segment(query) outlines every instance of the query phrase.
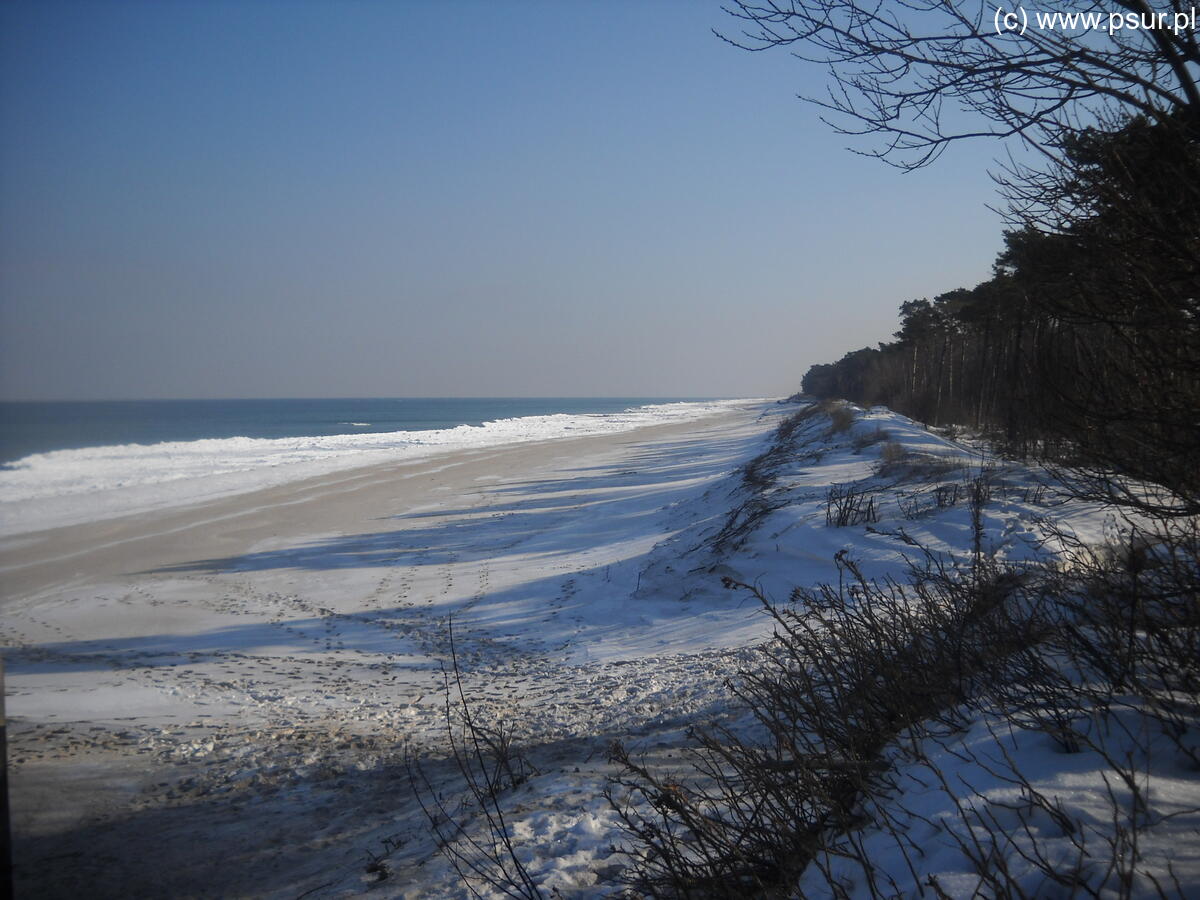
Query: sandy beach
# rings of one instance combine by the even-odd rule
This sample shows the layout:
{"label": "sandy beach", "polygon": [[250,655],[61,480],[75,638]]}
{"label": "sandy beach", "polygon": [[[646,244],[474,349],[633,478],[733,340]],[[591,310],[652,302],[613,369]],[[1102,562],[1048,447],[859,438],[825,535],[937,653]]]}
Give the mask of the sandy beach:
{"label": "sandy beach", "polygon": [[[453,615],[460,669],[482,709],[516,714],[524,734],[536,736],[542,760],[594,755],[605,738],[688,715],[715,702],[720,676],[764,623],[749,611],[692,604],[644,577],[656,547],[701,518],[725,513],[705,492],[757,452],[779,418],[771,404],[757,403],[697,420],[614,434],[458,451],[311,478],[211,502],[9,537],[0,546],[8,690],[10,776],[18,887],[25,894],[52,896],[295,896],[311,890],[354,892],[363,885],[363,862],[383,834],[422,830],[399,759],[405,746],[434,750],[444,739],[443,668],[450,663],[447,621]],[[427,842],[394,862],[388,895],[420,895],[420,871],[432,854]]]}

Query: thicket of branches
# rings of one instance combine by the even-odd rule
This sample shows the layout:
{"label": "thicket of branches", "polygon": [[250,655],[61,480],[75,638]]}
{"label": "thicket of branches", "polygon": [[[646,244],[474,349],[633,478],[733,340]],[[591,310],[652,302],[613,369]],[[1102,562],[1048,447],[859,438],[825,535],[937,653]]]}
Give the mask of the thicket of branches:
{"label": "thicket of branches", "polygon": [[[650,765],[619,744],[612,757],[623,768],[608,794],[627,830],[629,896],[674,898],[966,896],[1186,897],[1197,886],[1180,881],[1168,858],[1144,852],[1148,833],[1172,815],[1197,813],[1172,806],[1161,773],[1200,766],[1200,565],[1200,532],[1194,519],[1166,518],[1149,531],[1133,530],[1109,547],[1086,546],[1064,531],[1055,536],[1065,555],[1057,562],[1004,565],[984,551],[983,524],[989,493],[985,471],[968,492],[975,541],[970,555],[956,561],[918,548],[909,577],[879,582],[866,578],[844,551],[837,558],[838,580],[794,591],[786,604],[773,603],[754,586],[727,581],[727,587],[754,595],[775,624],[774,639],[759,648],[759,660],[728,685],[748,719],[693,730],[694,745],[675,769]],[[1046,775],[1014,748],[1038,747],[1035,734],[1065,754],[1086,754],[1106,792],[1106,812],[1065,802],[1038,782]],[[936,843],[957,848],[973,881],[945,892],[925,841],[930,792],[942,794],[947,817],[938,819]],[[981,772],[1001,784],[997,798],[973,785]],[[966,735],[983,729],[992,739],[968,742]],[[880,851],[905,860],[880,863]]]}
{"label": "thicket of branches", "polygon": [[[1119,12],[1168,27],[1123,28],[1110,34],[1030,27],[1022,34],[994,31],[991,6],[950,0],[877,3],[858,0],[797,0],[793,3],[739,4],[731,11],[747,25],[735,42],[758,50],[781,45],[831,68],[830,95],[815,100],[833,113],[840,129],[883,137],[869,152],[906,168],[928,164],[949,142],[979,135],[1020,136],[1040,163],[1010,163],[997,172],[1010,228],[992,278],[980,285],[903,303],[896,341],[852,352],[836,363],[813,366],[803,380],[806,393],[884,404],[926,422],[970,424],[991,431],[1017,453],[1040,456],[1077,470],[1093,496],[1176,515],[1200,513],[1200,141],[1200,50],[1194,30],[1170,27],[1175,15],[1188,12],[1180,3],[1122,2],[1111,4]],[[1161,486],[1150,498],[1129,490],[1127,477]],[[1084,2],[1071,10],[1109,15],[1108,7]]]}

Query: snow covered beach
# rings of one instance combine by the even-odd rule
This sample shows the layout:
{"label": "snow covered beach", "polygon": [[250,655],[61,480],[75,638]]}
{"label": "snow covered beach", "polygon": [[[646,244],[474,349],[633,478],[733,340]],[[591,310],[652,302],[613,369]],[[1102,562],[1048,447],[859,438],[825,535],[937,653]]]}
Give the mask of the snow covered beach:
{"label": "snow covered beach", "polygon": [[[208,500],[382,462],[408,461],[457,449],[473,449],[574,436],[618,433],[647,425],[686,421],[725,409],[731,400],[666,402],[562,400],[414,400],[386,401],[231,401],[225,406],[197,401],[100,404],[101,411],[89,414],[113,433],[175,433],[211,428],[219,433],[250,424],[254,415],[269,417],[270,430],[285,436],[261,437],[245,436],[147,440],[116,445],[70,445],[71,449],[42,449],[0,466],[0,537]],[[97,404],[47,404],[47,411],[10,404],[5,414],[18,420],[17,428],[36,436],[39,419],[48,419],[56,434],[70,431],[71,417]],[[343,410],[386,417],[396,430],[379,430],[367,422],[323,422],[318,413]],[[311,434],[304,425],[341,429],[336,433]],[[435,428],[422,421],[430,417],[453,424]],[[598,406],[611,408],[602,415],[585,411]]]}
{"label": "snow covered beach", "polygon": [[[268,874],[313,852],[308,819],[332,812],[310,795],[342,796],[343,769],[372,778],[389,768],[405,741],[436,741],[441,735],[445,616],[455,613],[465,656],[489,689],[521,698],[534,716],[563,731],[590,730],[595,675],[569,688],[550,676],[569,662],[591,658],[635,659],[638,673],[655,667],[654,655],[735,638],[699,623],[691,630],[672,628],[672,615],[593,600],[626,596],[637,586],[637,560],[663,537],[671,507],[751,456],[772,426],[769,403],[731,404],[633,431],[602,422],[590,436],[560,440],[521,425],[543,441],[491,443],[434,454],[407,454],[392,463],[321,474],[223,498],[7,537],[3,545],[4,615],[15,827],[22,884],[54,891],[88,884],[95,895],[184,895],[220,884],[237,893],[273,892]],[[264,821],[247,821],[234,797],[248,790],[268,818],[290,821],[276,837],[248,849],[247,834],[264,834]],[[388,817],[412,813],[403,777],[391,772]],[[369,842],[352,837],[332,857],[353,870]],[[632,671],[608,679],[634,695],[656,692]],[[280,893],[329,868],[329,859],[287,875]],[[96,839],[112,846],[73,854],[61,865],[47,865],[66,843],[95,846]]]}
{"label": "snow covered beach", "polygon": [[[836,577],[835,554],[848,549],[872,578],[902,574],[914,540],[936,552],[962,555],[973,541],[967,508],[935,493],[979,466],[979,455],[883,410],[862,413],[839,433],[821,421],[781,442],[775,430],[796,406],[745,402],[700,417],[616,433],[466,449],[322,475],[195,504],[9,537],[2,546],[11,779],[18,883],[29,894],[106,896],[468,896],[467,890],[438,853],[401,764],[405,745],[426,756],[433,781],[453,790],[454,773],[436,760],[445,735],[442,666],[449,662],[448,619],[452,615],[464,688],[482,717],[513,722],[538,774],[504,799],[525,864],[545,892],[594,897],[618,890],[622,835],[602,791],[612,772],[605,748],[620,739],[669,767],[678,763],[687,726],[736,714],[723,681],[748,665],[773,625],[756,604],[722,587],[723,577],[754,584],[773,597]],[[1016,562],[1040,553],[1040,522],[1051,513],[1093,540],[1104,537],[1105,513],[1082,506],[1059,507],[1030,473],[1010,465],[998,470],[982,522],[990,556]],[[1103,783],[1086,754],[1066,771],[1049,749],[1021,744],[1066,806],[1104,813]],[[923,868],[890,846],[875,853],[895,873],[937,874],[954,896],[971,894],[969,859],[935,828],[919,838],[931,849]],[[1169,855],[1185,886],[1200,878],[1194,812],[1167,818],[1147,837],[1145,853]],[[876,516],[839,527],[829,521],[830,488],[860,482],[878,488]],[[1167,812],[1184,813],[1198,804],[1195,780],[1168,772]],[[940,817],[934,790],[912,805],[930,822]]]}

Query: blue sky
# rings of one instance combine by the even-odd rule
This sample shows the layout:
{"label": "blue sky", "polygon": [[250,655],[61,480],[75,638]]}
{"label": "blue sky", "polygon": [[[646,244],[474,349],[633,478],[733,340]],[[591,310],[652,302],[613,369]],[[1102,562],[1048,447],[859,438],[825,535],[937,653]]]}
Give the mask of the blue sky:
{"label": "blue sky", "polygon": [[41,0],[0,6],[0,393],[5,399],[326,396],[753,396],[790,393],[808,366],[890,336],[900,302],[983,280],[1000,245],[1001,222],[984,206],[995,198],[986,170],[1001,148],[984,143],[953,148],[931,169],[908,175],[846,151],[851,139],[833,133],[795,94],[821,91],[826,73],[782,53],[745,53],[718,41],[711,30],[737,27],[717,3],[693,2],[90,2],[71,4]]}

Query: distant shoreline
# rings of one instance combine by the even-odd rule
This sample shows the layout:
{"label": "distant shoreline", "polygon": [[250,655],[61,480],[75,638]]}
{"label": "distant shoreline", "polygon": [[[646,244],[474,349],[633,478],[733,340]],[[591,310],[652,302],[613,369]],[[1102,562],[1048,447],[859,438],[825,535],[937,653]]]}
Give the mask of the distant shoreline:
{"label": "distant shoreline", "polygon": [[[317,406],[283,403],[292,409],[278,429],[305,430],[320,416],[342,432],[266,438],[236,437],[112,445],[55,451],[26,457],[0,469],[0,537],[210,500],[380,463],[402,463],[453,450],[473,449],[594,434],[621,433],[646,426],[692,421],[765,400],[697,401],[634,404],[634,399],[616,398],[592,403],[577,412],[554,412],[565,403],[581,404],[585,401],[538,400],[504,401],[412,401],[403,410],[408,419],[398,418],[395,400],[368,408],[318,402]],[[237,409],[235,419],[280,408],[279,402]],[[394,426],[397,422],[411,427],[384,431],[362,426],[373,419]]]}

